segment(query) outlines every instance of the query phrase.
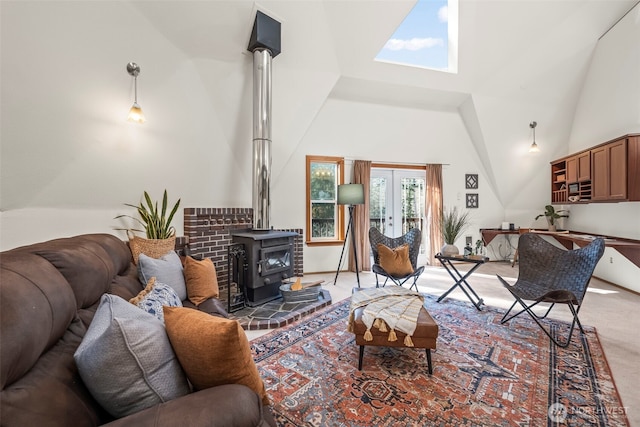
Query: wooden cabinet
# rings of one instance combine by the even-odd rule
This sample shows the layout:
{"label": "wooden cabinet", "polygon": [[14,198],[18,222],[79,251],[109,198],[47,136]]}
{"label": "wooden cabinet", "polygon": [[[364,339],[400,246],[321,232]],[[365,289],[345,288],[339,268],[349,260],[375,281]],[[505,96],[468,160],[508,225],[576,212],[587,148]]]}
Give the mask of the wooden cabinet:
{"label": "wooden cabinet", "polygon": [[608,178],[609,172],[607,151],[604,146],[596,149],[592,150],[592,168],[594,179],[594,183],[592,187],[592,199],[597,201],[600,200],[606,200],[609,193],[608,186],[609,179]]}
{"label": "wooden cabinet", "polygon": [[619,141],[608,145],[607,149],[609,157],[609,198],[614,199],[623,200],[627,198],[627,141],[626,138]]}
{"label": "wooden cabinet", "polygon": [[571,183],[582,182],[591,180],[591,152],[587,151],[566,159],[567,183]]}
{"label": "wooden cabinet", "polygon": [[627,198],[631,201],[640,201],[640,135],[632,135],[627,138]]}
{"label": "wooden cabinet", "polygon": [[640,134],[630,134],[607,142],[551,163],[552,180],[551,197],[552,204],[569,203],[640,201]]}
{"label": "wooden cabinet", "polygon": [[577,182],[591,181],[591,151],[587,152],[581,153],[576,156],[577,170]]}
{"label": "wooden cabinet", "polygon": [[577,157],[571,157],[566,160],[567,182],[569,183],[573,183],[578,182]]}
{"label": "wooden cabinet", "polygon": [[593,176],[592,197],[592,201],[619,200],[625,200],[627,197],[627,139],[623,138],[591,150]]}

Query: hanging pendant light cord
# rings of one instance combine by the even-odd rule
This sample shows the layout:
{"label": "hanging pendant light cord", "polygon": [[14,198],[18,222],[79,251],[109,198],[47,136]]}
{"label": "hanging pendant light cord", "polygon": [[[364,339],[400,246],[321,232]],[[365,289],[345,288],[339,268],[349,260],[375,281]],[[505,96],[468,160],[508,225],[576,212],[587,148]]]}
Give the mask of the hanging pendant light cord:
{"label": "hanging pendant light cord", "polygon": [[[137,105],[137,73],[135,73],[134,80],[134,101]],[[534,130],[534,141],[535,139],[535,128]]]}
{"label": "hanging pendant light cord", "polygon": [[536,143],[535,138],[535,130],[537,126],[537,122],[536,121],[532,121],[529,126],[533,129],[533,144],[535,144]]}

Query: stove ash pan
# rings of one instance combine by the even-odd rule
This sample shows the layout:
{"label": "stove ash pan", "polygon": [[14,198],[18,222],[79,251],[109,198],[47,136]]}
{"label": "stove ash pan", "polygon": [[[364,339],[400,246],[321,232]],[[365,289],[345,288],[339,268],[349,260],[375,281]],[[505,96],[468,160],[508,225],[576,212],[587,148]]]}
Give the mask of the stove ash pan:
{"label": "stove ash pan", "polygon": [[263,231],[245,230],[232,233],[232,242],[243,244],[246,252],[247,270],[245,277],[244,287],[247,304],[251,306],[259,305],[280,297],[280,287],[284,279],[288,279],[294,275],[294,239],[298,233],[269,230]]}

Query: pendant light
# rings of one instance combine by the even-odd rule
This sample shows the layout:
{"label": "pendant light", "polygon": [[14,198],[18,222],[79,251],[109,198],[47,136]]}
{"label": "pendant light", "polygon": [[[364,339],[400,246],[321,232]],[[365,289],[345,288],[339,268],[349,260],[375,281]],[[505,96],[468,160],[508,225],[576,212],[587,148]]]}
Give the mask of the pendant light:
{"label": "pendant light", "polygon": [[540,151],[540,150],[535,140],[535,129],[537,125],[537,123],[536,121],[532,121],[529,126],[533,129],[533,141],[529,149],[529,152],[532,153],[536,153]]}
{"label": "pendant light", "polygon": [[135,62],[131,62],[127,64],[127,71],[130,75],[134,77],[134,102],[129,112],[128,117],[128,121],[139,123],[141,124],[145,122],[146,120],[143,113],[141,108],[137,102],[137,77],[140,72],[140,67]]}

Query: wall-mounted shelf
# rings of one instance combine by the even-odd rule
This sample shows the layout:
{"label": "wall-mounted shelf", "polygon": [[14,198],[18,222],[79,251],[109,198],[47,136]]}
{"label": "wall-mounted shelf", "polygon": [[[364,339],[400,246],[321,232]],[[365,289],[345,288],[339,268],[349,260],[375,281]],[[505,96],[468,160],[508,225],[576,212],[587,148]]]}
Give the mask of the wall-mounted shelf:
{"label": "wall-mounted shelf", "polygon": [[552,203],[563,203],[567,201],[566,174],[566,160],[562,160],[552,164],[551,168],[552,196]]}
{"label": "wall-mounted shelf", "polygon": [[551,204],[604,202],[640,201],[640,134],[628,134],[567,157],[551,162]]}

